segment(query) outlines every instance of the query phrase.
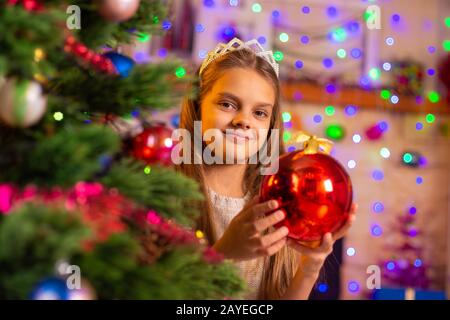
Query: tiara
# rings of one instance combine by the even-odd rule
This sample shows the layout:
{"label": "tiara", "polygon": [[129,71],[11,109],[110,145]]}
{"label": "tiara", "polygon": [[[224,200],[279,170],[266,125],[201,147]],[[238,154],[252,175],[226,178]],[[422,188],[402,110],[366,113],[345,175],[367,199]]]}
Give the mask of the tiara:
{"label": "tiara", "polygon": [[264,58],[273,68],[278,78],[279,75],[279,64],[275,60],[273,56],[273,52],[270,50],[266,51],[257,40],[258,39],[253,39],[244,43],[244,42],[237,38],[233,38],[231,41],[226,44],[220,43],[218,45],[214,50],[209,52],[207,57],[203,62],[200,69],[199,73],[200,77],[206,67],[213,61],[229,52],[245,49],[249,49],[253,52],[258,56]]}

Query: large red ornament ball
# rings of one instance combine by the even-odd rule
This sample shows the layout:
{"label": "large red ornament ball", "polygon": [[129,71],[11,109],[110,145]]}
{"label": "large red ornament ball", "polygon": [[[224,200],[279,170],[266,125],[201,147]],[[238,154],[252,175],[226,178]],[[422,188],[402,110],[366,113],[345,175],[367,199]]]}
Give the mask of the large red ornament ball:
{"label": "large red ornament ball", "polygon": [[260,195],[261,202],[276,199],[281,203],[281,207],[286,213],[286,218],[274,227],[288,226],[289,231],[288,237],[298,240],[304,245],[312,247],[317,245],[325,233],[337,231],[347,221],[352,202],[352,185],[349,177],[345,170],[336,160],[324,153],[307,154],[303,151],[296,151],[282,155],[279,159],[279,168],[277,173],[273,175],[267,175],[263,178]]}
{"label": "large red ornament ball", "polygon": [[132,152],[134,157],[144,161],[149,164],[160,163],[166,165],[172,164],[171,157],[171,152],[173,148],[173,142],[171,138],[172,134],[172,129],[162,125],[158,125],[143,129],[142,133],[138,134],[133,140]]}

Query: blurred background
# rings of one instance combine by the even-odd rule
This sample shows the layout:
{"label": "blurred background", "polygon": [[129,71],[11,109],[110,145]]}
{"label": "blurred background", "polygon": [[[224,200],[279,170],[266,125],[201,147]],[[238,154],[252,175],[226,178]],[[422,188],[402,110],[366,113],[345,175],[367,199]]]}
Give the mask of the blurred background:
{"label": "blurred background", "polygon": [[[359,205],[356,223],[342,243],[338,243],[313,294],[314,299],[347,299],[390,298],[440,299],[450,296],[450,234],[449,230],[450,202],[450,2],[446,0],[349,0],[281,1],[217,0],[177,0],[168,2],[169,18],[160,22],[164,35],[142,35],[135,44],[122,47],[139,65],[178,57],[183,60],[176,72],[179,78],[192,74],[206,56],[220,42],[227,42],[236,37],[246,41],[255,38],[268,50],[272,50],[279,64],[283,95],[283,120],[286,131],[283,138],[288,143],[293,133],[300,130],[335,141],[332,155],[346,167],[354,185],[354,199]],[[176,104],[168,111],[153,113],[152,118],[165,122],[174,129],[178,126],[180,105]],[[374,291],[367,287],[368,278],[374,273],[373,266],[379,266],[381,274],[381,289]],[[288,151],[296,149],[287,143]]]}

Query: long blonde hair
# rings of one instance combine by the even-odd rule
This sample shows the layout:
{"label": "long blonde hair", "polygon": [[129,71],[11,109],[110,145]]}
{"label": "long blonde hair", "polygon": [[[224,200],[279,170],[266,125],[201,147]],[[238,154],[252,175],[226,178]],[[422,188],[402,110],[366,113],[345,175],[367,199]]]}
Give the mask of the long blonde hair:
{"label": "long blonde hair", "polygon": [[[275,103],[273,109],[267,141],[267,148],[270,153],[270,136],[272,128],[280,131],[279,150],[280,154],[284,153],[281,115],[280,106],[280,90],[278,78],[270,64],[262,58],[257,56],[251,50],[243,49],[230,52],[210,63],[199,78],[197,69],[196,78],[192,83],[191,94],[184,98],[180,118],[180,128],[187,129],[191,135],[191,146],[194,146],[194,121],[201,121],[200,105],[202,100],[211,89],[215,83],[227,69],[236,68],[252,69],[272,83],[275,91]],[[259,299],[273,299],[280,298],[287,288],[294,274],[296,265],[296,255],[293,250],[286,246],[272,256],[265,259]],[[190,164],[180,164],[177,169],[192,178],[200,182],[201,189],[206,199],[197,205],[203,212],[198,221],[197,227],[204,232],[211,245],[217,240],[216,231],[212,222],[212,207],[205,187],[204,172],[203,164],[193,164],[194,155],[192,153]],[[261,177],[259,171],[261,164],[248,164],[245,173],[243,189],[253,197],[258,194]]]}

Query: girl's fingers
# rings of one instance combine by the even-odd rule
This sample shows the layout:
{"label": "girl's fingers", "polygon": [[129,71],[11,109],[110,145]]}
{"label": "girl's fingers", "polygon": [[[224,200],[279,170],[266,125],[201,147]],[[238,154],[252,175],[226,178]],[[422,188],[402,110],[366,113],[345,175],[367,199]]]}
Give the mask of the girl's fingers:
{"label": "girl's fingers", "polygon": [[257,254],[258,253],[265,256],[271,256],[283,248],[283,247],[286,243],[287,239],[288,238],[284,237],[283,238],[279,240],[267,248],[257,250]]}
{"label": "girl's fingers", "polygon": [[292,248],[304,255],[310,255],[315,253],[316,251],[315,249],[309,248],[302,245],[297,242],[296,240],[292,239],[288,239],[287,242],[288,245]]}
{"label": "girl's fingers", "polygon": [[322,242],[319,248],[319,251],[329,254],[332,252],[333,246],[334,240],[333,242],[333,237],[331,233],[327,233],[323,236],[322,241]]}
{"label": "girl's fingers", "polygon": [[357,204],[353,204],[348,218],[346,222],[339,230],[334,233],[333,238],[335,241],[345,236],[347,232],[352,225],[356,218],[356,217],[355,213],[357,209]]}
{"label": "girl's fingers", "polygon": [[334,242],[331,233],[327,233],[323,236],[322,241],[320,246],[316,248],[312,248],[306,247],[297,242],[296,240],[292,239],[288,239],[288,245],[297,251],[304,255],[317,255],[318,253],[329,254],[332,252]]}
{"label": "girl's fingers", "polygon": [[278,210],[268,216],[256,220],[256,221],[252,222],[253,226],[253,231],[256,233],[260,233],[270,227],[281,221],[286,217],[285,213],[281,210]]}
{"label": "girl's fingers", "polygon": [[354,220],[355,220],[355,215],[353,214],[351,214],[344,225],[337,231],[334,233],[333,238],[335,241],[340,239],[345,236],[347,232],[352,225]]}
{"label": "girl's fingers", "polygon": [[254,240],[258,241],[258,245],[264,248],[270,247],[271,246],[275,243],[288,235],[289,231],[287,227],[284,226],[267,235],[260,237],[259,237]]}
{"label": "girl's fingers", "polygon": [[245,210],[246,214],[246,217],[251,221],[253,221],[260,217],[260,216],[265,214],[274,210],[280,206],[279,202],[276,200],[271,200],[264,202],[255,204],[250,206]]}

